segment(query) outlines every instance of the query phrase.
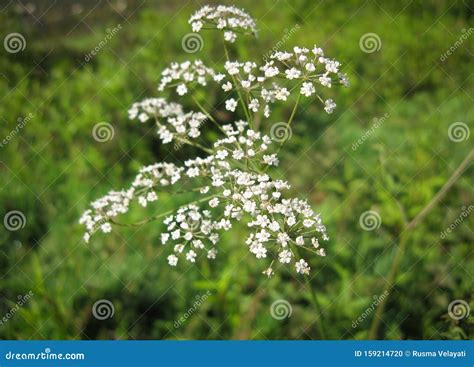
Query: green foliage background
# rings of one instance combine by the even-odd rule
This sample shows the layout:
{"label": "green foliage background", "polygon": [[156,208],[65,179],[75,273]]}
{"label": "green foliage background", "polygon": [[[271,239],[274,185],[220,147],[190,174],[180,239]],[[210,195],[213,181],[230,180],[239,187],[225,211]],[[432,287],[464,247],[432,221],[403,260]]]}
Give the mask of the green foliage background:
{"label": "green foliage background", "polygon": [[[223,56],[215,33],[204,34],[204,48],[193,56],[182,51],[181,39],[191,31],[186,18],[203,4],[196,2],[84,2],[73,12],[68,2],[49,7],[48,3],[36,2],[35,17],[22,14],[13,3],[0,13],[1,36],[20,31],[28,42],[24,51],[13,55],[0,49],[0,138],[14,130],[18,119],[33,113],[33,119],[0,150],[1,218],[10,210],[21,210],[27,219],[26,227],[14,232],[0,229],[0,317],[14,307],[18,296],[32,291],[34,296],[0,327],[0,337],[11,339],[230,339],[320,339],[315,322],[315,312],[303,280],[282,266],[271,280],[261,275],[264,265],[250,256],[244,242],[246,228],[235,228],[223,237],[220,255],[215,262],[169,268],[159,241],[160,222],[137,229],[118,229],[108,236],[98,235],[86,246],[77,220],[90,201],[112,190],[127,186],[141,165],[163,160],[180,162],[196,152],[165,147],[158,142],[153,126],[127,120],[127,109],[133,102],[155,95],[160,71],[172,61],[197,57],[212,65]],[[459,120],[473,129],[473,36],[462,43],[444,62],[439,59],[469,29],[474,17],[468,2],[290,1],[237,1],[235,5],[247,9],[257,20],[260,31],[258,40],[239,38],[234,51],[244,59],[259,61],[297,23],[299,27],[281,49],[319,44],[328,55],[342,61],[352,87],[330,91],[339,108],[327,116],[316,103],[305,105],[295,118],[292,140],[286,144],[276,176],[286,177],[293,185],[293,195],[306,198],[321,212],[332,238],[327,247],[328,257],[310,260],[328,339],[365,339],[373,313],[355,328],[351,325],[373,303],[373,296],[381,295],[399,240],[404,214],[412,220],[438,191],[472,148],[472,137],[456,144],[448,138],[448,127]],[[456,321],[448,317],[448,303],[459,298],[473,306],[473,213],[443,239],[441,235],[473,201],[472,165],[410,236],[395,286],[391,290],[378,337],[386,339],[472,339],[472,317]],[[163,193],[155,206],[131,211],[126,220],[135,221],[180,205],[186,198]],[[103,322],[92,317],[92,305],[99,299],[108,299],[115,305],[115,316]],[[103,120],[111,123],[116,131],[113,140],[101,144],[92,138],[92,127]],[[359,224],[359,215],[368,210],[378,211],[383,222],[376,231],[363,231]],[[376,33],[383,43],[380,50],[371,54],[360,51],[359,38],[366,33]],[[281,298],[292,304],[292,316],[280,321],[270,317],[270,305]],[[118,23],[121,31],[87,63],[84,58]],[[173,324],[208,290],[212,294],[178,329]],[[223,111],[221,94],[201,94],[200,99],[217,110],[224,120],[229,118]],[[266,130],[276,121],[286,121],[291,105],[278,109],[263,125]],[[351,147],[386,113],[386,121],[357,149]]]}

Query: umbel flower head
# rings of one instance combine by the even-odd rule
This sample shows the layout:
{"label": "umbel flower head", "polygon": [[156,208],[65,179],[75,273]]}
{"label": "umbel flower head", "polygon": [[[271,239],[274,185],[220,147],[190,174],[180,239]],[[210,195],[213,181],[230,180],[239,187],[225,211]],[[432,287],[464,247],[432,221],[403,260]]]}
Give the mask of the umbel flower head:
{"label": "umbel flower head", "polygon": [[232,6],[205,6],[192,15],[189,21],[194,32],[200,32],[203,28],[210,29],[216,29],[224,31],[224,40],[231,43],[235,42],[238,33],[251,34],[256,35],[257,31],[254,19],[244,11]]}
{"label": "umbel flower head", "polygon": [[[322,96],[323,89],[341,85],[348,86],[347,76],[340,71],[341,63],[325,56],[321,48],[315,46],[311,48],[295,47],[290,51],[277,51],[262,66],[254,62],[231,59],[226,47],[226,60],[221,69],[209,68],[200,60],[173,63],[163,71],[158,89],[161,93],[170,88],[180,97],[194,92],[195,88],[218,88],[228,95],[223,104],[227,111],[245,116],[245,120],[237,118],[231,123],[221,123],[195,99],[199,111],[188,111],[179,103],[168,101],[163,97],[146,99],[133,104],[129,110],[129,117],[144,123],[152,121],[156,124],[158,137],[163,144],[174,142],[178,148],[189,145],[202,151],[202,155],[190,158],[179,164],[160,162],[143,167],[127,189],[111,192],[91,204],[91,208],[85,211],[80,220],[87,230],[83,239],[87,242],[97,232],[109,233],[114,226],[124,225],[118,217],[126,214],[134,203],[146,207],[160,200],[160,193],[166,188],[177,193],[181,190],[195,194],[194,199],[170,212],[166,212],[131,225],[141,225],[161,218],[164,228],[158,241],[170,250],[166,258],[170,266],[179,266],[181,261],[196,263],[200,257],[215,259],[223,245],[220,241],[222,232],[232,230],[236,223],[242,223],[249,229],[243,245],[257,259],[263,262],[262,273],[270,277],[274,274],[274,264],[278,263],[292,267],[298,273],[307,275],[310,271],[309,256],[327,256],[323,243],[329,239],[320,215],[313,210],[307,201],[289,196],[290,184],[285,180],[271,177],[272,168],[279,164],[278,155],[284,144],[263,132],[271,127],[271,106],[276,103],[288,103],[292,93],[297,99],[286,125],[289,130],[301,97],[317,102],[325,112],[332,113],[336,105],[333,100]],[[236,41],[236,34],[256,34],[256,22],[243,10],[226,6],[205,6],[194,14],[189,21],[195,33],[209,28],[223,32],[224,43]],[[222,135],[210,145],[204,146],[200,140],[203,129],[213,129]],[[258,116],[262,130],[256,128],[254,122]]]}

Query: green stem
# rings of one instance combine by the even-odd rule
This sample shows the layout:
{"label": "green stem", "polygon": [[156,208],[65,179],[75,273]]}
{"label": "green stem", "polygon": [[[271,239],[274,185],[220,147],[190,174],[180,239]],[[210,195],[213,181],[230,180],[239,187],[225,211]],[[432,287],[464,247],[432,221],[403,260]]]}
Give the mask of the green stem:
{"label": "green stem", "polygon": [[209,154],[213,154],[214,153],[212,149],[207,148],[196,142],[193,142],[187,139],[181,138],[179,140],[186,144],[193,146],[200,149],[205,152]]}
{"label": "green stem", "polygon": [[378,330],[380,326],[381,319],[384,312],[386,306],[386,302],[394,285],[398,272],[400,265],[401,260],[406,248],[407,242],[408,244],[409,231],[405,230],[400,237],[400,242],[393,260],[386,284],[382,294],[387,295],[387,296],[383,298],[377,308],[369,331],[368,338],[372,340],[377,338]]}
{"label": "green stem", "polygon": [[[295,116],[301,97],[301,93],[299,93],[296,101],[290,116],[288,121],[287,122],[286,126],[286,130],[289,130]],[[277,154],[278,154],[287,139],[284,139],[280,144],[279,149],[278,147]]]}
{"label": "green stem", "polygon": [[[320,336],[322,340],[326,339],[326,334],[323,320],[321,310],[321,308],[317,298],[316,293],[313,287],[312,287],[310,278],[307,274],[303,277],[305,278],[306,288],[308,288],[310,292],[310,298],[316,314],[316,322],[319,332]],[[300,258],[299,250],[297,245],[294,247],[296,255]]]}
{"label": "green stem", "polygon": [[[288,121],[287,122],[286,126],[286,130],[290,129],[290,126],[295,116],[301,97],[301,93],[299,93],[296,101]],[[278,147],[276,153],[277,157],[281,149],[284,144],[288,139],[284,139],[286,140],[282,140],[282,141]],[[265,173],[269,168],[269,166],[267,166],[264,170]]]}
{"label": "green stem", "polygon": [[199,108],[208,118],[219,130],[225,134],[225,132],[221,126],[218,123],[206,109],[201,105],[197,99],[193,96],[192,98]]}
{"label": "green stem", "polygon": [[319,302],[318,302],[316,294],[312,286],[311,287],[311,282],[309,276],[305,275],[305,279],[306,285],[310,290],[310,293],[313,304],[314,309],[315,308],[317,316],[316,322],[318,326],[320,334],[322,340],[326,339],[326,334],[324,325],[322,317],[321,308]]}
{"label": "green stem", "polygon": [[402,257],[404,253],[411,233],[424,218],[444,196],[464,172],[474,158],[474,149],[473,149],[453,173],[448,180],[443,186],[424,208],[418,213],[414,219],[404,226],[403,230],[400,236],[400,241],[391,266],[383,294],[388,294],[381,302],[376,310],[368,335],[368,339],[377,339],[380,324],[391,290],[395,285]]}

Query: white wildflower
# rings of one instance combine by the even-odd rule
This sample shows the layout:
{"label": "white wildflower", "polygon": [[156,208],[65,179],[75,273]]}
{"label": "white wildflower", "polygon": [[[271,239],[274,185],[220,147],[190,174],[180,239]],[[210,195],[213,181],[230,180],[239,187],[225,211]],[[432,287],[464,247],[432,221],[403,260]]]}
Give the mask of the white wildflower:
{"label": "white wildflower", "polygon": [[324,108],[327,113],[330,114],[333,112],[336,107],[336,105],[333,101],[332,99],[327,99],[325,102],[325,106]]}
{"label": "white wildflower", "polygon": [[237,105],[237,101],[234,100],[236,99],[231,98],[225,102],[226,109],[233,112],[236,109]]}
{"label": "white wildflower", "polygon": [[296,272],[302,274],[308,275],[310,270],[310,268],[308,264],[305,260],[301,259],[295,263]]}

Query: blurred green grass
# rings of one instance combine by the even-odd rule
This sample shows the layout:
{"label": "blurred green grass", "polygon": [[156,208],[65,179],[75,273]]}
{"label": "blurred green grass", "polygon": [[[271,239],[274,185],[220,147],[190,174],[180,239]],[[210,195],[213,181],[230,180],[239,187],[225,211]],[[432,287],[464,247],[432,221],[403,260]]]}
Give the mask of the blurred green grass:
{"label": "blurred green grass", "polygon": [[[98,236],[87,246],[81,242],[82,230],[76,222],[88,203],[113,188],[126,187],[140,166],[159,160],[182,161],[190,152],[169,149],[158,144],[154,129],[128,120],[126,111],[133,102],[155,94],[160,71],[171,61],[197,57],[212,65],[222,53],[211,34],[204,34],[204,50],[191,56],[183,52],[180,39],[191,30],[186,19],[199,5],[183,1],[160,5],[130,1],[123,12],[85,2],[83,11],[73,16],[64,4],[49,10],[39,22],[11,8],[0,13],[2,36],[19,29],[28,42],[25,51],[15,54],[4,53],[0,59],[1,83],[0,136],[7,136],[15,127],[18,119],[33,113],[33,118],[0,152],[0,166],[2,215],[11,210],[21,210],[28,221],[24,229],[15,232],[1,231],[0,317],[13,307],[19,294],[35,293],[31,300],[0,328],[0,337],[13,339],[78,338],[303,339],[320,337],[314,325],[314,313],[303,283],[282,267],[270,281],[261,275],[263,265],[252,259],[243,243],[246,228],[237,228],[224,236],[220,255],[215,262],[169,269],[159,243],[160,223],[152,223],[141,229],[121,229],[108,236]],[[242,1],[238,3],[256,17],[260,31],[258,42],[247,38],[236,46],[241,57],[257,61],[297,23],[300,27],[282,48],[316,44],[343,63],[351,81],[350,89],[333,91],[338,108],[328,117],[315,105],[306,105],[295,121],[292,140],[287,144],[278,173],[292,182],[295,195],[307,198],[322,214],[331,237],[326,258],[310,261],[329,339],[366,339],[371,315],[355,329],[351,325],[382,291],[401,229],[400,203],[412,219],[433,197],[472,148],[472,138],[455,144],[448,136],[448,127],[459,120],[471,127],[474,116],[471,37],[442,63],[439,58],[455,43],[472,22],[472,13],[467,4],[442,1],[429,5],[423,2],[406,3],[279,1]],[[457,322],[447,317],[447,305],[456,298],[472,302],[473,236],[471,215],[444,240],[439,236],[473,201],[471,166],[411,236],[398,280],[391,292],[379,337],[389,339],[446,339],[472,338],[473,318]],[[96,320],[90,312],[94,301],[108,298],[115,306],[115,317],[106,321]],[[115,127],[114,139],[103,144],[95,141],[91,134],[94,124],[105,120]],[[272,318],[268,308],[278,298],[291,302],[293,315],[281,322]],[[361,213],[375,209],[382,218],[381,228],[370,233],[358,226]],[[382,39],[382,48],[371,55],[360,51],[359,38],[370,31]],[[87,64],[83,57],[118,23],[123,29]],[[192,305],[197,295],[213,294],[180,328],[173,325]],[[373,125],[373,119],[387,115],[386,121],[357,150],[351,148]],[[159,206],[145,210],[150,215],[175,207],[180,199],[164,194]],[[202,95],[208,104],[222,110],[219,95]],[[288,107],[277,109],[270,122],[282,121],[289,113]],[[142,208],[130,212],[130,221],[146,216]]]}

